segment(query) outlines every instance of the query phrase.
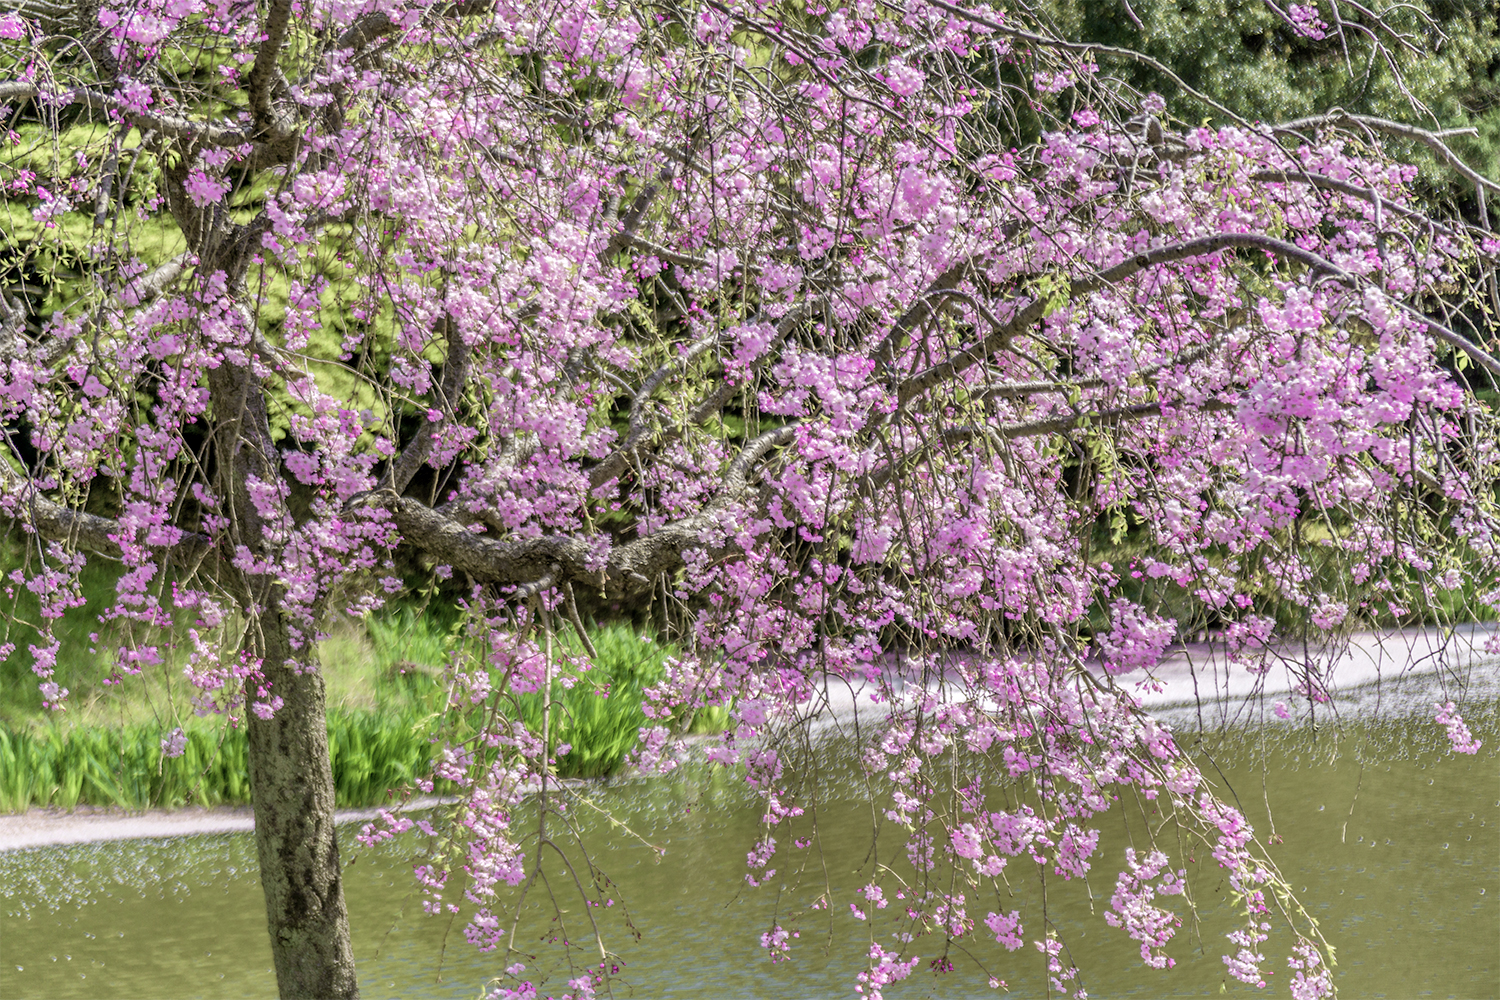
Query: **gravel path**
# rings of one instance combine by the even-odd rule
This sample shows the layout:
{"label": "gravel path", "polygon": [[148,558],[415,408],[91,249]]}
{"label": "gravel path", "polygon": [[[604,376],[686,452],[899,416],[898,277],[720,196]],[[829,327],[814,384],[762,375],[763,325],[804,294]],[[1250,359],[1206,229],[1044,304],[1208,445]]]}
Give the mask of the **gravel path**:
{"label": "gravel path", "polygon": [[[128,839],[142,839],[254,831],[254,820],[251,808],[242,806],[190,807],[173,810],[126,811],[121,809],[81,805],[72,810],[49,808],[32,809],[23,814],[0,815],[0,852],[40,847]],[[336,815],[336,822],[341,825],[374,819],[382,810],[373,809],[341,810]],[[405,808],[406,813],[439,804],[442,800],[434,798],[413,799]]]}
{"label": "gravel path", "polygon": [[[1147,680],[1134,673],[1114,680],[1162,721],[1174,727],[1211,729],[1279,722],[1272,710],[1278,700],[1287,706],[1290,723],[1299,722],[1312,709],[1321,721],[1331,715],[1344,719],[1429,714],[1434,701],[1474,701],[1500,697],[1500,656],[1484,652],[1485,643],[1500,634],[1500,625],[1489,623],[1446,629],[1433,628],[1353,634],[1342,647],[1328,651],[1284,645],[1268,652],[1253,673],[1244,662],[1230,663],[1221,643],[1189,643],[1169,651]],[[886,709],[873,701],[874,683],[833,680],[826,684],[814,727],[825,732],[851,732],[856,717],[861,726],[880,721]],[[1296,693],[1309,661],[1318,666],[1322,699],[1310,710],[1307,697]],[[896,683],[897,696],[912,694],[908,685]],[[1102,666],[1094,665],[1094,672],[1102,677]]]}

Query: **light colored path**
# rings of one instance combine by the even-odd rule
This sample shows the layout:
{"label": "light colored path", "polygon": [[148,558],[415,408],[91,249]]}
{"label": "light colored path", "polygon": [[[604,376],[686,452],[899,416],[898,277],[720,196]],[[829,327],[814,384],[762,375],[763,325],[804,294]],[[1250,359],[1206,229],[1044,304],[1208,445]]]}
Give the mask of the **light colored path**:
{"label": "light colored path", "polygon": [[1326,691],[1332,695],[1377,682],[1439,671],[1458,677],[1483,661],[1500,659],[1484,651],[1485,643],[1500,630],[1495,624],[1464,625],[1453,629],[1413,629],[1387,633],[1356,633],[1341,649],[1282,645],[1264,654],[1265,675],[1253,674],[1244,663],[1229,663],[1222,645],[1192,644],[1169,656],[1154,672],[1160,691],[1144,685],[1136,695],[1148,707],[1174,705],[1203,701],[1289,694],[1300,684],[1308,663],[1313,664]]}
{"label": "light colored path", "polygon": [[[33,809],[23,814],[0,815],[0,852],[47,846],[131,839],[142,839],[254,831],[254,817],[249,807],[192,807],[175,810],[128,811],[79,805],[75,810]],[[380,809],[340,810],[335,816],[338,824],[369,821],[379,815]],[[404,811],[410,812],[440,804],[439,798],[421,798],[408,803]]]}
{"label": "light colored path", "polygon": [[[1489,623],[1446,629],[1435,628],[1353,634],[1342,646],[1325,649],[1283,645],[1237,662],[1229,662],[1222,644],[1195,643],[1177,647],[1152,671],[1149,680],[1138,673],[1116,677],[1115,683],[1176,726],[1191,718],[1209,727],[1261,720],[1278,700],[1286,703],[1293,719],[1307,711],[1396,714],[1429,711],[1431,701],[1491,697],[1500,685],[1500,655],[1485,653],[1485,643],[1500,634],[1500,625]],[[847,732],[857,713],[860,725],[878,722],[886,712],[871,696],[878,692],[874,683],[830,680],[818,705],[816,728],[836,727]],[[1308,699],[1295,693],[1312,663],[1319,686],[1328,699],[1308,707]],[[906,693],[905,685],[892,676],[898,695]]]}

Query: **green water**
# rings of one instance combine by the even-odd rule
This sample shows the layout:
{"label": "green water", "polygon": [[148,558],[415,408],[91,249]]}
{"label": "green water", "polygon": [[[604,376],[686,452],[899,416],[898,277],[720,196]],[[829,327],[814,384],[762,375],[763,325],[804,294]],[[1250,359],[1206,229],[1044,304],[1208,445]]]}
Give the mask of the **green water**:
{"label": "green water", "polygon": [[[1273,742],[1214,737],[1199,765],[1212,776],[1218,768],[1260,833],[1268,834],[1267,799],[1282,841],[1271,854],[1338,950],[1337,982],[1344,997],[1500,997],[1500,780],[1493,715],[1477,732],[1487,744],[1476,758],[1446,756],[1426,728],[1346,731],[1333,764],[1334,737],[1284,733]],[[831,748],[817,798],[821,839],[813,849],[779,854],[777,885],[756,891],[744,886],[744,857],[758,831],[759,809],[731,778],[690,767],[673,777],[598,789],[594,797],[666,854],[658,864],[652,849],[577,810],[590,853],[615,881],[623,905],[599,912],[607,942],[623,961],[617,997],[850,997],[871,933],[846,912],[812,911],[790,920],[828,885],[845,892],[868,881],[872,842],[870,808],[858,800],[848,757]],[[248,835],[217,835],[0,853],[0,996],[7,998],[262,997],[275,995],[253,849]],[[1286,995],[1285,932],[1266,943],[1271,988],[1263,994],[1224,977],[1222,934],[1234,924],[1215,868],[1189,865],[1201,913],[1168,948],[1178,967],[1162,973],[1142,966],[1137,946],[1102,920],[1131,819],[1101,816],[1103,835],[1092,885],[1048,883],[1048,911],[1093,996]],[[464,942],[460,924],[425,915],[410,894],[409,857],[418,841],[399,839],[374,851],[353,851],[353,829],[344,829],[345,853],[357,855],[345,878],[360,976],[365,997],[475,997],[501,963]],[[1029,946],[1013,954],[979,940],[942,975],[927,969],[942,943],[922,939],[923,962],[909,981],[887,989],[887,997],[988,997],[987,974],[1005,978],[1013,996],[1044,996],[1042,958]],[[970,915],[982,919],[987,909],[1020,908],[1036,929],[1040,895],[1019,865],[1012,862],[1013,899],[971,898]],[[758,936],[777,921],[800,932],[790,961],[773,966],[758,945]],[[546,968],[550,910],[534,907],[523,934]],[[581,901],[558,892],[572,934],[583,920]],[[881,835],[881,861],[899,853],[899,839]],[[625,905],[640,942],[624,924]]]}

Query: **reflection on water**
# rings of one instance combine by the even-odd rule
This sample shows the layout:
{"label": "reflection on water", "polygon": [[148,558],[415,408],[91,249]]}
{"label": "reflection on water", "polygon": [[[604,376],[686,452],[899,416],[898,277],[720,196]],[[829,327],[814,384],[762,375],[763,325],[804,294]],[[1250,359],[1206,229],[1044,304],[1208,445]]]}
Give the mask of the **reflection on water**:
{"label": "reflection on water", "polygon": [[[1475,759],[1443,756],[1427,724],[1320,735],[1282,730],[1274,743],[1218,735],[1199,746],[1203,772],[1222,775],[1262,836],[1269,834],[1268,803],[1282,842],[1271,853],[1338,950],[1337,983],[1348,997],[1500,996],[1500,779],[1494,751],[1500,729],[1492,715],[1474,728],[1487,745]],[[851,796],[849,755],[829,748],[818,807],[821,841],[808,851],[779,856],[784,887],[752,890],[743,883],[745,853],[756,835],[760,810],[731,779],[689,767],[671,778],[598,789],[595,797],[666,854],[659,864],[650,848],[580,814],[590,852],[618,886],[619,906],[600,913],[607,941],[625,963],[615,994],[627,997],[817,997],[848,995],[869,944],[869,928],[845,913],[805,910],[827,884],[844,892],[867,881],[871,850],[870,809]],[[37,849],[0,855],[0,881],[6,896],[0,920],[0,997],[263,997],[275,994],[252,843],[246,834]],[[399,840],[359,854],[344,879],[365,997],[473,997],[498,969],[500,956],[477,953],[447,917],[428,917],[412,897],[406,859],[417,841]],[[1102,920],[1113,878],[1136,816],[1103,816],[1097,883],[1049,888],[1048,911],[1095,996],[1219,995],[1223,983],[1222,934],[1237,918],[1222,905],[1217,873],[1200,864],[1195,873],[1201,922],[1188,922],[1168,950],[1180,964],[1168,973],[1143,968],[1137,946]],[[939,975],[926,969],[942,944],[926,938],[919,972],[887,996],[997,996],[985,984],[990,972],[1006,980],[1014,996],[1044,995],[1042,957],[1028,947],[1011,955],[995,946],[974,948],[975,959],[953,952],[954,971]],[[1003,906],[1040,916],[1037,888],[1027,884],[1018,859],[1011,870],[1015,898],[974,900],[973,916]],[[772,967],[758,944],[759,935],[777,921],[799,931],[791,961]],[[539,954],[532,971],[546,968],[550,911],[536,907],[522,937]],[[1266,945],[1273,993],[1284,996],[1284,933]],[[585,920],[580,900],[558,896],[573,935]],[[883,857],[898,852],[898,840],[881,839]],[[640,944],[622,923],[627,904]],[[1256,993],[1229,979],[1228,993]]]}

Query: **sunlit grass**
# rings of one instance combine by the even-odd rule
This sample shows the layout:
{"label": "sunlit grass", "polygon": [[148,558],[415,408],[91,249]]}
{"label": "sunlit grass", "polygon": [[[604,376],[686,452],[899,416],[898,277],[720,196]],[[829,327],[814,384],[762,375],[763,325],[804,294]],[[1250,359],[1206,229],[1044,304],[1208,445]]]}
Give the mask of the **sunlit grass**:
{"label": "sunlit grass", "polygon": [[154,726],[132,725],[121,728],[58,724],[14,731],[0,728],[0,809],[14,813],[32,806],[74,807],[81,804],[137,808],[149,806],[209,805],[249,802],[245,738],[242,730],[219,734],[205,727],[189,729],[184,753],[178,758],[163,757],[160,747],[161,731]]}
{"label": "sunlit grass", "polygon": [[[551,696],[552,711],[548,728],[549,752],[566,743],[572,748],[557,761],[557,773],[564,777],[599,777],[618,772],[648,720],[641,706],[644,690],[662,677],[668,659],[677,652],[671,647],[641,637],[638,632],[619,625],[594,631],[590,636],[597,656],[590,671],[565,675],[553,681]],[[677,719],[678,726],[693,734],[722,730],[730,718],[727,707],[700,708],[691,720]],[[539,691],[516,696],[513,702],[529,732],[542,733],[543,695]],[[581,642],[565,642],[566,652],[577,657],[583,652]]]}
{"label": "sunlit grass", "polygon": [[[9,689],[0,723],[0,810],[12,812],[35,806],[70,808],[81,804],[133,808],[250,803],[245,733],[220,717],[198,718],[191,709],[191,691],[174,661],[108,688],[96,684],[115,652],[77,632],[81,626],[61,625],[64,648],[86,652],[59,679],[87,685],[66,712],[50,713]],[[426,776],[448,702],[449,618],[436,611],[397,607],[375,616],[339,625],[318,647],[327,694],[329,746],[338,806],[369,806]],[[556,760],[558,777],[600,777],[620,772],[648,720],[641,708],[644,689],[658,681],[675,649],[615,625],[590,633],[598,657],[587,672],[567,664],[584,651],[575,635],[561,636],[548,735],[551,750],[568,743],[571,750]],[[536,735],[543,733],[541,692],[502,696],[499,711],[522,722]],[[676,722],[679,729],[704,733],[727,725],[728,709],[711,708]],[[163,737],[180,725],[188,739],[182,757],[165,757],[159,745]],[[35,689],[36,677],[16,670],[13,656],[5,686]],[[459,721],[460,729],[472,728],[473,718]]]}
{"label": "sunlit grass", "polygon": [[[161,753],[161,729],[146,724],[117,727],[56,724],[17,731],[0,730],[0,811],[17,812],[33,806],[71,808],[81,804],[133,808],[250,803],[245,731],[200,725],[188,727],[183,755],[173,758]],[[413,713],[352,713],[336,710],[329,715],[329,742],[337,804],[344,807],[367,806],[385,801],[388,791],[409,785],[425,774],[430,757],[429,724]]]}

